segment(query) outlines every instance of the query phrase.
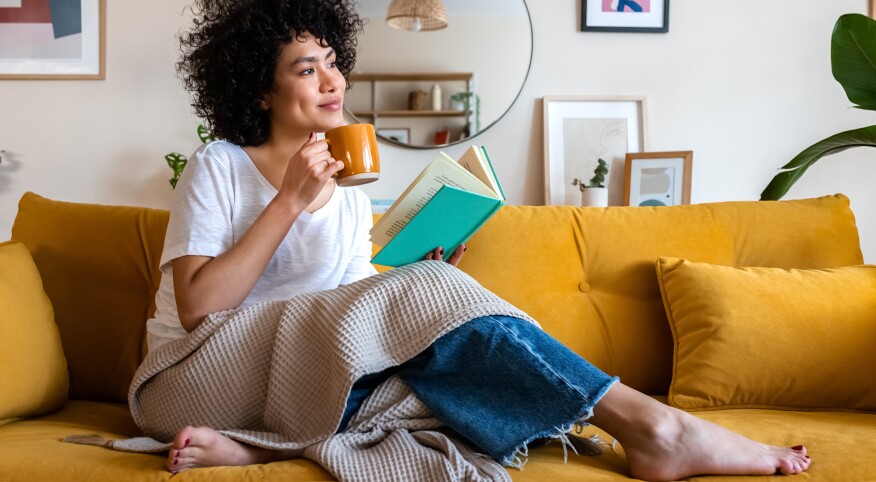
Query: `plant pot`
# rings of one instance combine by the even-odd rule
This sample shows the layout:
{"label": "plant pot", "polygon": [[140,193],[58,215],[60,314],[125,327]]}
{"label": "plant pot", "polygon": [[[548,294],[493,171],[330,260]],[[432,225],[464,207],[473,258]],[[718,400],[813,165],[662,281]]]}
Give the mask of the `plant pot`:
{"label": "plant pot", "polygon": [[604,187],[585,187],[581,192],[581,206],[588,207],[608,207],[608,189]]}

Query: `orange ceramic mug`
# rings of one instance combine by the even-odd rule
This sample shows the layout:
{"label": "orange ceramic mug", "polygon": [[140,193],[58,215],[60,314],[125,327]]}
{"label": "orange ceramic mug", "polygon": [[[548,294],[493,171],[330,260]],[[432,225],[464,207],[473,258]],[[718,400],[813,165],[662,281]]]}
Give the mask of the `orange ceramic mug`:
{"label": "orange ceramic mug", "polygon": [[336,181],[339,186],[353,186],[376,181],[380,174],[380,166],[374,125],[369,124],[351,124],[338,127],[325,132],[325,137],[324,141],[328,143],[330,152],[333,158],[344,162],[344,168],[336,174]]}

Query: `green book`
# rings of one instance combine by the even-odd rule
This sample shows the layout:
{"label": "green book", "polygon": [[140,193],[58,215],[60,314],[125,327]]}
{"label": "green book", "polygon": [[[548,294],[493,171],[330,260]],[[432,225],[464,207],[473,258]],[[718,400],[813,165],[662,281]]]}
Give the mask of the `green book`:
{"label": "green book", "polygon": [[449,258],[458,246],[464,243],[496,212],[505,204],[505,200],[489,160],[481,147],[473,146],[456,162],[442,152],[427,167],[379,220],[371,231],[372,241],[382,248],[371,261],[375,264],[395,267],[421,260],[438,246],[444,247],[444,260]]}

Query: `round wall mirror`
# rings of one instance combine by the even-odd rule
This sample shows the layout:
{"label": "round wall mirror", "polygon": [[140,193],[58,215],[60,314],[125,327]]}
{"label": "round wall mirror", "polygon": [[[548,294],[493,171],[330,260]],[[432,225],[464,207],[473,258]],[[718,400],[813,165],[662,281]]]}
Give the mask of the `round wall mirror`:
{"label": "round wall mirror", "polygon": [[[427,149],[464,142],[487,130],[508,111],[519,95],[528,75],[532,56],[533,35],[529,12],[524,0],[371,0],[358,0],[357,7],[360,15],[367,20],[363,34],[359,38],[357,65],[350,75],[352,87],[346,94],[345,110],[356,122],[373,123],[380,138],[399,146]],[[392,22],[397,25],[407,25],[411,30],[390,26],[386,20],[391,3],[395,11],[405,8],[424,16],[420,21]],[[438,30],[427,29],[434,23],[423,10],[434,10],[436,3],[444,6],[447,26]]]}

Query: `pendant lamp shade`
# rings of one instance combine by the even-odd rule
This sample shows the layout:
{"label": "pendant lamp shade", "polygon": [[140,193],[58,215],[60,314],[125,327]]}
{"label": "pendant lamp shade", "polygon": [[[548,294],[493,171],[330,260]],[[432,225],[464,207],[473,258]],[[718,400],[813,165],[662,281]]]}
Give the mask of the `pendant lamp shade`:
{"label": "pendant lamp shade", "polygon": [[413,31],[426,31],[443,29],[448,25],[446,9],[440,0],[393,0],[388,9],[386,20],[387,24],[398,29]]}

